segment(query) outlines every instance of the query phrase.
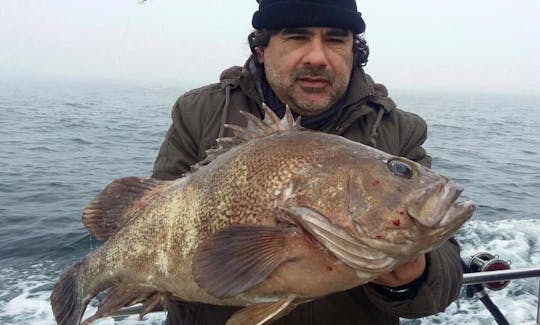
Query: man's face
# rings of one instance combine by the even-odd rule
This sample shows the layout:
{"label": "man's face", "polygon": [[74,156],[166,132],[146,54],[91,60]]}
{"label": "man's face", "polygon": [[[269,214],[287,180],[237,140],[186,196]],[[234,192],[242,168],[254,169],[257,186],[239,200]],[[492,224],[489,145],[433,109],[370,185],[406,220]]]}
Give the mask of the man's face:
{"label": "man's face", "polygon": [[257,57],[260,63],[264,64],[266,78],[278,98],[284,103],[289,105],[292,110],[302,115],[309,116],[316,115],[328,109],[343,96],[347,89],[353,65],[353,37],[352,32],[340,28],[310,27],[285,29],[272,36],[267,46],[257,48]]}

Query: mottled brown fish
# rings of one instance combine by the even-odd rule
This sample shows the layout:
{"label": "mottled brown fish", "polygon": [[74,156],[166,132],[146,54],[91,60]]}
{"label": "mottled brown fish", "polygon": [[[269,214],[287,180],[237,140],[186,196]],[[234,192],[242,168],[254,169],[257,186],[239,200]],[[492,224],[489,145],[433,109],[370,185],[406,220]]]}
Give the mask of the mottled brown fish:
{"label": "mottled brown fish", "polygon": [[98,239],[109,239],[103,246],[70,268],[58,281],[51,296],[54,315],[59,324],[79,324],[86,306],[99,292],[109,289],[95,315],[83,323],[109,315],[123,307],[143,303],[141,317],[161,303],[166,308],[171,299],[222,305],[246,306],[230,318],[227,324],[262,324],[285,315],[299,304],[365,283],[435,248],[452,235],[474,212],[472,201],[456,202],[462,190],[450,180],[412,161],[394,156],[338,136],[302,129],[288,111],[281,121],[266,107],[266,116],[264,122],[247,113],[248,128],[231,126],[236,137],[217,140],[221,147],[209,152],[209,158],[192,173],[178,180],[162,181],[149,178],[122,178],[109,184],[83,211],[83,223]]}

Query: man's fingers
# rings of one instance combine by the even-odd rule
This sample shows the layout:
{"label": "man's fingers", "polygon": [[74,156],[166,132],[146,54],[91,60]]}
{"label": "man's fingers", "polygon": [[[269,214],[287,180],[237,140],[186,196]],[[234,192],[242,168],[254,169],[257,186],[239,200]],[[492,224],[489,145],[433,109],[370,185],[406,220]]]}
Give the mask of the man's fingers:
{"label": "man's fingers", "polygon": [[397,287],[405,285],[410,283],[419,278],[423,273],[425,269],[426,263],[425,259],[425,255],[422,255],[415,260],[401,265],[392,271],[388,273],[380,275],[379,277],[372,281],[374,283],[391,287]]}

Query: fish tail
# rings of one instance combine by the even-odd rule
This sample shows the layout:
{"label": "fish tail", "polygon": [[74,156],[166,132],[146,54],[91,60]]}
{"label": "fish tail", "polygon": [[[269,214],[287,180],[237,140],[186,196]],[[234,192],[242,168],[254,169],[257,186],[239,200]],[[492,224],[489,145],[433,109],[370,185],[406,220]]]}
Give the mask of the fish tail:
{"label": "fish tail", "polygon": [[84,290],[79,280],[79,275],[81,271],[82,261],[76,264],[63,274],[56,284],[52,292],[50,299],[54,317],[59,325],[70,325],[79,324],[88,303],[91,298],[84,298],[85,294],[83,292]]}

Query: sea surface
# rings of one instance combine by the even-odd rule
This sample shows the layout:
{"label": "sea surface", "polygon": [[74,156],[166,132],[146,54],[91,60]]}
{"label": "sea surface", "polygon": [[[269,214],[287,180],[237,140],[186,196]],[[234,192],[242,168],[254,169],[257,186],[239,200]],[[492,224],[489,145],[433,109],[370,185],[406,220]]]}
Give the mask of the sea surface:
{"label": "sea surface", "polygon": [[[98,84],[28,83],[0,82],[0,324],[54,324],[49,302],[51,288],[62,271],[98,246],[81,224],[81,210],[88,201],[113,179],[131,175],[149,176],[160,144],[170,123],[170,110],[176,98],[186,90],[181,86],[174,88],[152,88]],[[515,269],[540,265],[540,97],[492,94],[397,92],[391,95],[400,108],[415,112],[425,118],[429,126],[429,136],[425,147],[433,157],[433,168],[457,181],[466,189],[463,194],[477,202],[478,209],[473,219],[460,230],[457,236],[463,247],[462,258],[467,259],[476,252],[487,251],[509,261]],[[539,279],[512,280],[507,289],[489,294],[512,324],[535,324]],[[403,324],[494,324],[490,314],[475,298],[469,299],[463,295],[444,312],[422,320],[403,320]],[[95,324],[161,324],[164,313],[153,313],[139,323],[135,316],[102,319]],[[86,315],[96,311],[95,304],[88,308]]]}

